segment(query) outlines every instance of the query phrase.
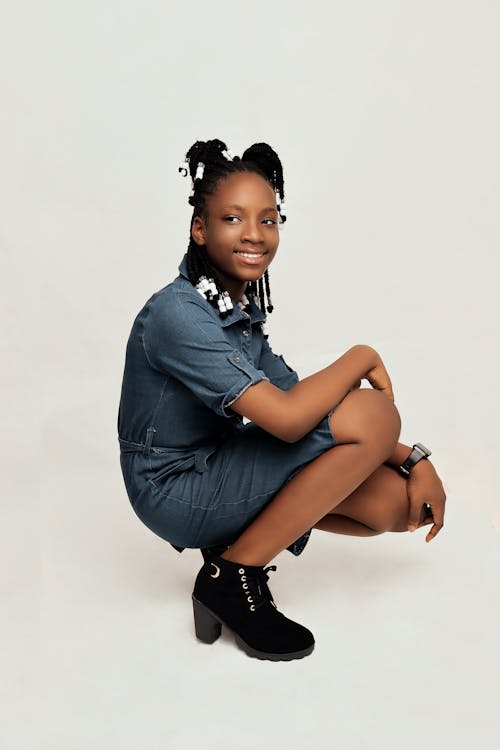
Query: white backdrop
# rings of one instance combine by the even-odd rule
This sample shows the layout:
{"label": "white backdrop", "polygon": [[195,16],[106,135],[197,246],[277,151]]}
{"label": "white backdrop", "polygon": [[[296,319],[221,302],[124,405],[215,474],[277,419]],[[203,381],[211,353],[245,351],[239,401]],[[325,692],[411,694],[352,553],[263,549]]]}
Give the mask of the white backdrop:
{"label": "white backdrop", "polygon": [[[174,3],[104,0],[21,2],[2,7],[0,27],[0,244],[2,267],[3,484],[6,652],[14,673],[7,694],[10,720],[2,725],[9,747],[84,748],[162,748],[198,742],[249,747],[262,738],[293,749],[312,739],[318,747],[418,747],[452,740],[455,747],[492,748],[500,736],[493,709],[497,639],[500,518],[497,477],[499,270],[499,5],[488,0],[273,3]],[[249,659],[228,641],[207,648],[194,641],[189,595],[200,560],[191,549],[180,556],[140,525],[129,507],[119,468],[116,422],[126,342],[133,319],[148,297],[175,277],[188,242],[190,182],[177,169],[193,141],[219,137],[238,155],[253,142],[267,141],[283,161],[287,220],[270,274],[274,311],[269,317],[270,342],[304,377],[328,364],[356,342],[378,349],[391,377],[402,422],[401,442],[425,442],[448,493],[445,526],[432,545],[406,534],[366,540],[321,534],[304,561],[280,555],[282,601],[322,638],[323,652],[285,667]],[[352,576],[336,582],[334,597],[348,597],[341,624],[325,576],[325,558],[331,571]],[[429,662],[441,687],[431,698],[423,693]],[[307,574],[323,582],[306,606]],[[454,674],[471,643],[483,650]],[[368,574],[377,594],[364,587]],[[456,598],[442,609],[450,590]]]}

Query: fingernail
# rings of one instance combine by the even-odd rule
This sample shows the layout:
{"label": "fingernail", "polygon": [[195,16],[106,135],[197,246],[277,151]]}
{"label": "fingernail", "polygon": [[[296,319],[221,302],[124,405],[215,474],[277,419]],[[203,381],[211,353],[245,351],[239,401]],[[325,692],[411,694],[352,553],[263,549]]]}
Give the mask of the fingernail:
{"label": "fingernail", "polygon": [[408,530],[411,532],[415,531],[417,527],[416,526],[411,524],[410,526],[409,524]]}

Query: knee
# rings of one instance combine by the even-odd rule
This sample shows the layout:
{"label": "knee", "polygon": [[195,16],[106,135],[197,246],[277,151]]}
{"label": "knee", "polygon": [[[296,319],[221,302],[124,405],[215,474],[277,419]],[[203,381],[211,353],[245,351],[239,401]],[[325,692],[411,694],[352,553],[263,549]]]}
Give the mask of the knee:
{"label": "knee", "polygon": [[398,474],[394,468],[382,465],[376,470],[376,506],[371,508],[372,516],[370,523],[379,533],[386,532],[400,532],[407,531],[409,514],[409,503],[407,494],[406,481]]}
{"label": "knee", "polygon": [[396,511],[391,521],[390,527],[385,530],[395,532],[408,532],[409,511],[408,504],[406,501],[398,512]]}
{"label": "knee", "polygon": [[409,509],[409,505],[406,497],[401,499],[400,503],[395,505],[386,530],[392,532],[403,532],[408,531]]}
{"label": "knee", "polygon": [[403,532],[408,531],[408,514],[407,509],[402,509],[400,513],[394,510],[385,517],[378,518],[374,528],[378,533],[393,532]]}
{"label": "knee", "polygon": [[[408,532],[409,514],[409,504],[406,497],[406,499],[402,500],[401,506],[396,511],[392,523],[392,527],[386,530],[396,532]],[[426,519],[426,512],[424,507],[422,507],[420,513],[418,520],[419,529]]]}
{"label": "knee", "polygon": [[391,454],[398,441],[401,430],[401,418],[395,405],[383,392],[370,388],[364,388],[349,392],[330,417],[331,429],[338,443],[344,443],[364,441],[373,442],[384,449],[387,455]]}

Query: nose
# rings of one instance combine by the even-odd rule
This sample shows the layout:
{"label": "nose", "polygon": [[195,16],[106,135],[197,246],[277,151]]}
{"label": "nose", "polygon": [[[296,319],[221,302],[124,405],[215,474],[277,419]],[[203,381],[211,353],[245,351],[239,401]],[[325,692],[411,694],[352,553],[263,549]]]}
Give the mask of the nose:
{"label": "nose", "polygon": [[242,224],[241,241],[247,241],[253,244],[261,243],[263,240],[262,228],[260,222],[256,219],[249,219]]}

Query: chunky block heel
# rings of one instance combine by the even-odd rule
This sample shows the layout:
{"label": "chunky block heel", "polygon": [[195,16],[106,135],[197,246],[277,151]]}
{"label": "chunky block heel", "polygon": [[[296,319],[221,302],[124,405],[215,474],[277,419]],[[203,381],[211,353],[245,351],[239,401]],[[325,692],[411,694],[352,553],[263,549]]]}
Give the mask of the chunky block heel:
{"label": "chunky block heel", "polygon": [[192,598],[193,604],[194,620],[196,637],[203,642],[210,644],[217,640],[221,634],[221,624],[209,611],[206,607],[193,596]]}

